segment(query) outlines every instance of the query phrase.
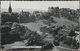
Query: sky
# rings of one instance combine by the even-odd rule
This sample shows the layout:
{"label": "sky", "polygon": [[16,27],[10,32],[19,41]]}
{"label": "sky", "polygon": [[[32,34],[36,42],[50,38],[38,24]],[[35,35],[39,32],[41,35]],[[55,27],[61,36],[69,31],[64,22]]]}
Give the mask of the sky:
{"label": "sky", "polygon": [[[78,9],[79,7],[79,1],[11,1],[11,4],[12,8],[15,9],[30,9],[43,10],[47,10],[48,8],[49,7],[53,7],[51,6],[56,7],[65,8]],[[1,9],[8,9],[9,5],[9,3],[10,1],[1,1]]]}

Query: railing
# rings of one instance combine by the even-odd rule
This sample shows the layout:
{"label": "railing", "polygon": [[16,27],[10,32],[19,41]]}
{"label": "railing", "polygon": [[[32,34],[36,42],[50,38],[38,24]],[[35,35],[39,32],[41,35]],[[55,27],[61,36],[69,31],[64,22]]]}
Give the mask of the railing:
{"label": "railing", "polygon": [[[49,50],[40,50],[40,48],[38,48],[34,50],[33,48],[32,50],[26,49],[26,48],[20,48],[20,49],[9,49],[9,50],[6,50],[6,51],[54,51],[54,50],[51,50],[49,49]],[[70,49],[71,48],[57,47],[58,50],[60,51],[80,51],[80,50],[77,50],[77,49]],[[5,51],[5,50],[4,51]]]}

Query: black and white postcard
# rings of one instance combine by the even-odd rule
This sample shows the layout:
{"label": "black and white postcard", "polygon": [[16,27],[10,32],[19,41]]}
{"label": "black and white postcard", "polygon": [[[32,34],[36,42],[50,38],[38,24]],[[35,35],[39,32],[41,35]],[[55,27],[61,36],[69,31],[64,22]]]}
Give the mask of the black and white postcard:
{"label": "black and white postcard", "polygon": [[46,0],[42,1],[11,1],[7,0],[9,1],[1,1],[1,6],[0,4],[1,9],[0,10],[1,12],[0,16],[1,14],[0,20],[1,24],[0,29],[1,29],[0,44],[1,44],[0,49],[2,49],[2,51],[79,51],[80,49],[80,36],[79,38],[80,34],[80,10],[79,5],[80,7],[80,1],[44,1]]}

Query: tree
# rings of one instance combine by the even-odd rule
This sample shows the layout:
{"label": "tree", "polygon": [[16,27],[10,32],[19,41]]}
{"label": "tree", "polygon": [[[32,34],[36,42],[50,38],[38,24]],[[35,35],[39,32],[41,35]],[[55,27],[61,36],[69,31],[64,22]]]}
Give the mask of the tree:
{"label": "tree", "polygon": [[31,35],[29,38],[27,45],[28,45],[31,46],[29,45],[34,46],[32,45],[40,46],[44,45],[42,37],[35,32],[33,32],[29,35]]}
{"label": "tree", "polygon": [[50,17],[51,16],[49,12],[45,12],[42,16],[44,19],[48,20]]}
{"label": "tree", "polygon": [[55,11],[54,16],[56,17],[60,17],[59,12],[59,7],[55,7],[55,9],[54,13]]}
{"label": "tree", "polygon": [[2,13],[1,16],[1,24],[5,24],[5,22],[19,22],[18,17],[18,13],[13,13],[10,15],[7,13]]}

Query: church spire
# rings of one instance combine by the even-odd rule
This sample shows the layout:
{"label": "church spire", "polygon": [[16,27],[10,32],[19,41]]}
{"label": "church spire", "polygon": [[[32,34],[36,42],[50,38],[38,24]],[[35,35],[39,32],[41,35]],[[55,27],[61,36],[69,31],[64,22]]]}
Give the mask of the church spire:
{"label": "church spire", "polygon": [[9,4],[9,10],[8,8],[9,13],[12,13],[11,2]]}

